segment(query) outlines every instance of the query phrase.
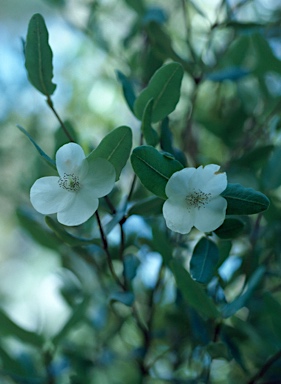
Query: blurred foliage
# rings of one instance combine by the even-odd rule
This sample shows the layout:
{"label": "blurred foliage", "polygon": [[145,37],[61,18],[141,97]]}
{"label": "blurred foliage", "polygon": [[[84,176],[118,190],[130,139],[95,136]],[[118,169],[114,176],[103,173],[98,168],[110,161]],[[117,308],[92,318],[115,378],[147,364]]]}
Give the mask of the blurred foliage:
{"label": "blurred foliage", "polygon": [[[201,383],[280,383],[281,357],[281,259],[281,193],[280,135],[281,103],[281,6],[275,1],[234,1],[180,0],[168,2],[153,0],[91,1],[45,0],[53,19],[60,15],[60,23],[66,23],[82,41],[68,52],[57,77],[54,65],[56,89],[53,83],[52,53],[48,45],[48,31],[41,16],[30,14],[30,19],[38,23],[33,36],[26,39],[26,66],[30,81],[43,95],[37,92],[35,107],[23,116],[16,136],[22,146],[16,157],[24,177],[17,172],[17,187],[0,185],[6,196],[15,188],[25,195],[11,192],[21,233],[40,248],[54,253],[59,263],[60,297],[68,310],[66,320],[51,334],[35,319],[29,330],[18,324],[1,305],[0,314],[1,335],[0,356],[0,381],[4,384],[36,384]],[[91,157],[100,156],[112,161],[120,178],[111,194],[100,201],[101,228],[96,217],[76,228],[65,228],[53,217],[37,215],[27,201],[28,189],[38,176],[54,174],[54,152],[71,139],[80,143]],[[228,201],[227,219],[214,233],[202,234],[195,230],[188,235],[180,235],[167,230],[161,214],[166,184],[171,174],[185,166],[196,166],[217,163],[227,172],[229,185],[223,195]],[[49,39],[64,44],[59,31],[54,37],[49,29]],[[130,162],[125,166],[131,147],[131,130],[132,126],[134,145]],[[10,111],[3,121],[14,121],[15,111]],[[43,106],[36,100],[44,95],[48,104]],[[5,149],[1,148],[4,168],[7,162]],[[34,60],[34,52],[29,48],[36,43],[38,49]]]}

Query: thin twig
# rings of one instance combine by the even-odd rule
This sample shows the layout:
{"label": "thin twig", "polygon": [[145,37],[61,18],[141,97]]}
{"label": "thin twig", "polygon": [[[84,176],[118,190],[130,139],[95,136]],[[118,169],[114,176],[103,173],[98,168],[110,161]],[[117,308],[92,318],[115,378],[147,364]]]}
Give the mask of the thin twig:
{"label": "thin twig", "polygon": [[281,351],[280,349],[277,353],[270,357],[267,361],[255,375],[249,380],[247,384],[254,384],[265,375],[265,374],[275,362],[281,358]]}
{"label": "thin twig", "polygon": [[60,124],[65,134],[68,138],[71,141],[69,142],[74,142],[74,140],[69,132],[67,128],[61,119],[56,110],[50,97],[48,96],[46,101],[48,105],[53,112]]}

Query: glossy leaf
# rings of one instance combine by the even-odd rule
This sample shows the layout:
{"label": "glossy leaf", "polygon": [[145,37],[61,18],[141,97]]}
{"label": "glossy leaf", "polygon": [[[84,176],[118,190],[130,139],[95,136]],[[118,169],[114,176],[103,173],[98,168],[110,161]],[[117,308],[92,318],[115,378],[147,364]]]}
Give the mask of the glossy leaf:
{"label": "glossy leaf", "polygon": [[140,94],[137,98],[134,105],[134,110],[137,118],[142,119],[145,108],[150,99],[154,99],[152,116],[151,120],[153,123],[163,119],[171,113],[175,108],[179,100],[181,84],[183,76],[183,69],[180,63],[173,62],[165,65],[155,72],[148,85]]}
{"label": "glossy leaf", "polygon": [[228,184],[226,190],[221,194],[227,201],[227,207],[226,214],[231,215],[247,215],[259,213],[264,211],[268,208],[269,204],[269,199],[263,194],[251,188],[246,188],[239,184]]}
{"label": "glossy leaf", "polygon": [[131,82],[130,81],[121,71],[118,70],[116,71],[117,77],[122,86],[124,97],[130,110],[134,113],[134,105],[136,98],[134,90]]}
{"label": "glossy leaf", "polygon": [[130,128],[126,126],[120,126],[105,136],[98,146],[91,152],[87,158],[90,164],[93,159],[99,158],[104,158],[110,162],[114,166],[116,173],[116,180],[118,180],[121,172],[127,161],[129,157],[132,145],[132,132]]}
{"label": "glossy leaf", "polygon": [[187,303],[189,305],[195,309],[199,313],[203,316],[209,318],[213,319],[219,317],[219,313],[215,305],[212,301],[207,295],[200,284],[193,280],[190,275],[184,267],[176,260],[172,260],[170,263],[170,266],[175,278],[177,286]]}
{"label": "glossy leaf", "polygon": [[17,128],[29,139],[36,149],[44,161],[50,166],[54,169],[56,170],[56,166],[55,161],[50,158],[40,147],[35,141],[32,137],[24,128],[19,125],[17,125]]}
{"label": "glossy leaf", "polygon": [[211,280],[215,273],[219,258],[219,251],[217,245],[212,241],[205,237],[202,237],[196,245],[193,252],[190,263],[190,271],[192,278],[198,282],[203,284],[207,284]]}
{"label": "glossy leaf", "polygon": [[120,302],[125,305],[128,306],[132,306],[132,305],[134,302],[134,294],[131,292],[115,292],[110,295],[109,300],[112,302]]}
{"label": "glossy leaf", "polygon": [[160,153],[154,148],[150,146],[142,146],[135,148],[131,156],[131,162],[134,170],[137,175],[142,183],[146,188],[157,196],[166,199],[165,189],[167,182],[174,172],[181,170],[183,167],[178,161],[164,154]]}
{"label": "glossy leaf", "polygon": [[154,101],[152,98],[147,104],[145,108],[142,120],[141,129],[142,132],[144,136],[146,143],[154,147],[158,144],[159,140],[158,134],[157,133],[153,128],[151,125],[152,114],[153,110],[153,105]]}
{"label": "glossy leaf", "polygon": [[260,282],[265,272],[265,268],[262,266],[256,270],[250,278],[248,282],[247,288],[244,293],[239,296],[230,303],[226,304],[222,309],[222,313],[223,317],[227,318],[233,315],[240,309],[246,305],[248,301],[252,296],[256,288]]}
{"label": "glossy leaf", "polygon": [[53,75],[53,67],[52,62],[53,54],[48,42],[48,32],[43,17],[39,14],[34,14],[29,23],[25,49],[25,64],[27,71],[29,80],[35,88],[48,97],[52,95],[55,90],[56,86],[52,81]]}
{"label": "glossy leaf", "polygon": [[128,211],[128,216],[135,215],[146,216],[157,215],[162,213],[162,209],[164,201],[160,197],[151,196],[134,204]]}
{"label": "glossy leaf", "polygon": [[227,217],[223,223],[218,229],[214,231],[219,238],[224,239],[231,239],[236,237],[242,233],[245,226],[245,224],[243,220],[239,218],[233,217]]}

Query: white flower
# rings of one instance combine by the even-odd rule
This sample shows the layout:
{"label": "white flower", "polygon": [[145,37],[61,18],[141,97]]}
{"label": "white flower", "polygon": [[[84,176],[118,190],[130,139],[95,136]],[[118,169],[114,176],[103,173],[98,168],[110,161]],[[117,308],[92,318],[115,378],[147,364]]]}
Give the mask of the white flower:
{"label": "white flower", "polygon": [[30,199],[33,206],[37,211],[43,214],[50,214],[57,213],[57,218],[60,223],[69,226],[74,226],[82,224],[86,221],[94,214],[98,207],[99,202],[98,198],[105,196],[112,190],[115,182],[115,170],[112,164],[105,159],[99,158],[92,160],[90,167],[82,148],[77,144],[71,142],[60,147],[56,154],[56,164],[59,177],[55,176],[41,178],[36,181],[31,188],[30,195]]}
{"label": "white flower", "polygon": [[204,167],[194,168],[186,168],[174,173],[168,181],[166,187],[165,191],[168,198],[165,202],[163,208],[163,213],[167,227],[176,232],[183,234],[189,233],[193,226],[203,232],[210,232],[218,228],[224,222],[227,202],[220,194],[226,189],[227,183],[227,178],[225,173],[218,173],[220,166],[211,164]]}

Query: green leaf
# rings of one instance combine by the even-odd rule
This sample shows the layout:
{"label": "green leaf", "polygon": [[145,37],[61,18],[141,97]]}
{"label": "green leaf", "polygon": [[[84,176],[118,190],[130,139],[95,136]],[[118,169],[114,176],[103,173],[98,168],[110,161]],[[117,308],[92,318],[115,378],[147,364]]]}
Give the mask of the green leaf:
{"label": "green leaf", "polygon": [[132,132],[130,128],[126,126],[120,126],[105,136],[96,149],[91,152],[87,158],[90,164],[93,159],[99,158],[103,158],[107,160],[114,166],[116,173],[116,180],[118,180],[121,172],[127,161],[129,157],[132,145]]}
{"label": "green leaf", "polygon": [[265,306],[265,310],[267,315],[270,319],[273,330],[277,337],[281,340],[281,321],[280,323],[281,315],[281,306],[280,304],[270,293],[266,292],[263,296],[263,302]]}
{"label": "green leaf", "polygon": [[241,234],[245,226],[245,225],[244,221],[240,218],[232,217],[227,217],[223,223],[218,229],[214,231],[219,238],[224,239],[231,239],[236,237]]}
{"label": "green leaf", "polygon": [[153,250],[159,252],[161,255],[166,266],[169,266],[169,264],[172,259],[173,251],[173,247],[167,236],[167,232],[164,230],[156,223],[157,224],[152,227],[152,238]]}
{"label": "green leaf", "polygon": [[223,342],[211,342],[206,346],[206,350],[213,360],[214,359],[218,359],[223,358],[229,361],[231,360],[231,356],[225,343]]}
{"label": "green leaf", "polygon": [[152,99],[150,100],[149,100],[145,108],[143,115],[142,121],[141,130],[143,133],[146,143],[154,147],[158,144],[159,140],[159,138],[157,132],[152,128],[151,123],[153,107],[154,100]]}
{"label": "green leaf", "polygon": [[91,245],[95,244],[99,245],[100,243],[99,239],[87,239],[76,237],[71,234],[67,232],[61,224],[54,220],[49,216],[45,216],[45,220],[47,225],[51,228],[59,239],[65,243],[72,247],[76,247],[80,246]]}
{"label": "green leaf", "polygon": [[126,254],[124,258],[124,275],[127,281],[131,282],[135,277],[136,276],[138,267],[140,263],[139,259],[133,254]]}
{"label": "green leaf", "polygon": [[0,331],[0,335],[3,337],[11,336],[18,339],[19,341],[38,347],[42,347],[44,342],[44,340],[41,336],[34,332],[26,330],[18,325],[12,320],[8,317],[8,316],[4,311],[0,309],[0,325],[1,323]]}
{"label": "green leaf", "polygon": [[261,175],[262,183],[265,189],[269,190],[277,188],[281,185],[281,169],[280,165],[281,161],[281,147],[276,147],[263,170]]}
{"label": "green leaf", "polygon": [[134,90],[131,82],[130,81],[121,71],[117,70],[116,72],[117,78],[121,84],[122,86],[124,96],[128,106],[134,115],[134,105],[136,98]]}
{"label": "green leaf", "polygon": [[79,322],[85,319],[85,316],[86,312],[91,300],[91,297],[87,296],[86,296],[83,301],[76,306],[73,310],[72,314],[71,315],[67,321],[58,333],[53,337],[52,342],[54,346],[58,346],[60,343],[66,336]]}
{"label": "green leaf", "polygon": [[246,188],[239,184],[228,184],[226,190],[221,194],[227,201],[227,207],[226,214],[231,215],[247,215],[259,213],[264,211],[268,208],[269,204],[269,199],[263,194],[251,188]]}
{"label": "green leaf", "polygon": [[230,303],[226,304],[222,309],[222,314],[224,318],[225,318],[229,317],[233,315],[240,309],[245,306],[253,294],[257,286],[260,282],[265,272],[265,268],[262,266],[256,270],[250,278],[248,284],[246,291]]}
{"label": "green leaf", "polygon": [[24,128],[19,125],[16,125],[19,130],[23,133],[24,133],[34,146],[40,155],[46,163],[54,169],[56,170],[56,166],[55,161],[50,158],[39,146],[32,137]]}
{"label": "green leaf", "polygon": [[132,306],[132,305],[134,302],[135,298],[133,293],[131,292],[114,292],[110,295],[109,300],[112,302],[120,302],[127,306]]}
{"label": "green leaf", "polygon": [[203,236],[196,245],[193,252],[190,263],[190,272],[193,279],[200,283],[204,284],[208,284],[210,280],[211,280],[215,273],[219,258],[219,250],[215,243],[207,238]]}
{"label": "green leaf", "polygon": [[215,305],[212,301],[207,295],[200,284],[196,282],[192,279],[190,275],[184,267],[176,260],[172,260],[170,263],[170,266],[175,278],[177,286],[187,303],[203,316],[209,318],[214,319],[219,317],[219,313]]}
{"label": "green leaf", "polygon": [[57,250],[60,243],[56,236],[44,226],[41,225],[35,218],[33,214],[27,209],[21,207],[16,210],[17,217],[22,228],[32,237],[34,241],[43,246],[49,248],[53,250]]}
{"label": "green leaf", "polygon": [[48,32],[43,17],[39,14],[34,14],[29,23],[25,49],[25,66],[27,70],[29,80],[33,86],[43,94],[49,97],[52,95],[55,90],[56,86],[52,81],[53,75],[53,67],[52,62],[53,54],[48,42]]}
{"label": "green leaf", "polygon": [[131,156],[131,162],[134,170],[137,175],[144,186],[150,191],[156,195],[162,198],[166,199],[165,189],[167,182],[174,172],[181,170],[183,167],[181,163],[171,157],[168,157],[164,154],[159,153],[156,149],[150,146],[141,146],[136,148],[135,148]]}
{"label": "green leaf", "polygon": [[135,116],[141,120],[146,106],[150,99],[154,99],[152,118],[151,120],[153,123],[163,119],[171,113],[176,108],[180,95],[180,91],[183,74],[183,69],[180,63],[173,62],[163,66],[155,72],[148,85],[140,94],[137,98],[134,105]]}
{"label": "green leaf", "polygon": [[160,198],[155,196],[151,196],[134,204],[128,211],[128,216],[135,215],[146,216],[157,215],[162,213],[162,209],[164,201]]}

